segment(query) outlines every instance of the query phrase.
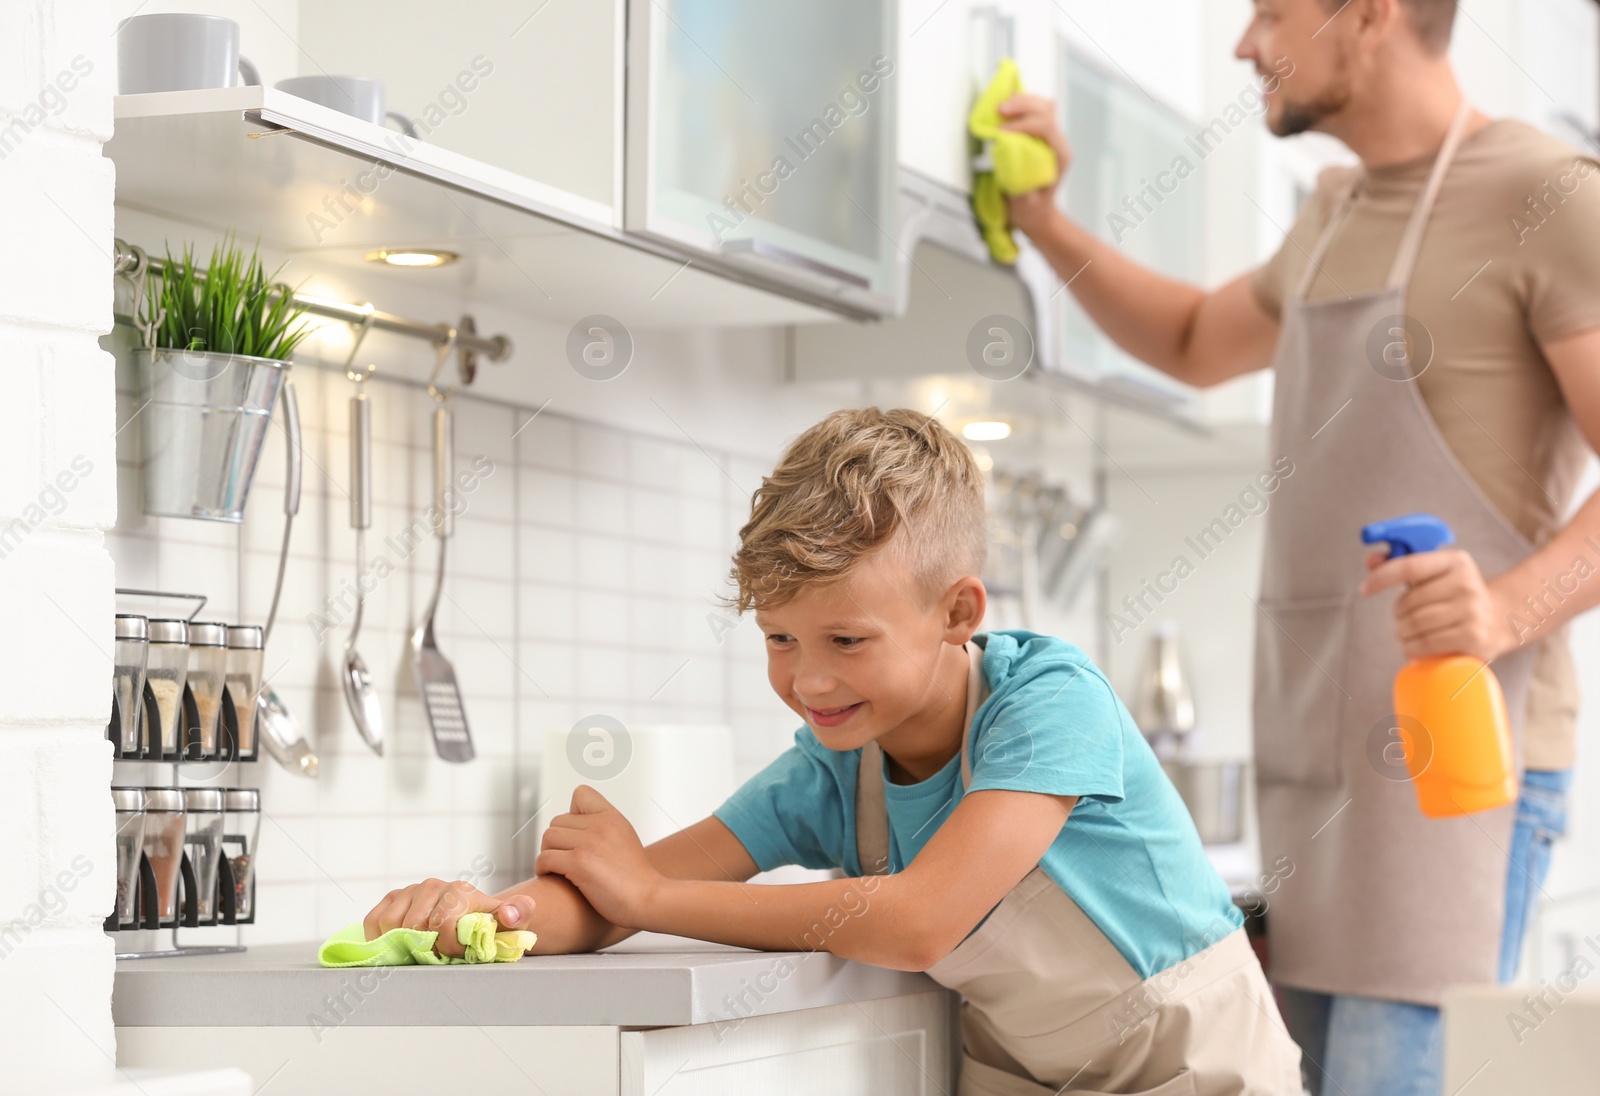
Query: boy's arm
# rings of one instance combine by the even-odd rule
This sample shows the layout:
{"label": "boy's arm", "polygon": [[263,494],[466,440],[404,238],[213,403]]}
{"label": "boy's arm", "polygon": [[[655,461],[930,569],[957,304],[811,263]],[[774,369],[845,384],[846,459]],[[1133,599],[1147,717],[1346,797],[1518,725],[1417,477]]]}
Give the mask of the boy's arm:
{"label": "boy's arm", "polygon": [[[363,926],[369,940],[396,926],[439,931],[435,949],[444,956],[463,957],[464,951],[455,936],[455,922],[469,912],[492,912],[502,928],[532,930],[538,935],[533,954],[585,952],[606,947],[632,935],[638,928],[617,926],[598,913],[575,886],[562,876],[546,873],[514,885],[496,895],[485,894],[464,881],[428,880],[392,891],[369,912]],[[641,850],[654,869],[669,878],[738,881],[749,879],[759,869],[740,842],[720,820],[710,816]]]}
{"label": "boy's arm", "polygon": [[[629,916],[634,928],[685,936],[763,950],[825,950],[841,956],[895,969],[926,970],[960,943],[972,929],[1036,865],[1060,831],[1077,798],[1032,792],[987,789],[967,794],[908,867],[899,873],[798,884],[765,885],[682,877],[657,879]],[[578,885],[598,895],[618,895],[630,887],[617,858],[599,853],[579,860],[571,847],[552,853],[548,847],[540,858],[576,877]]]}
{"label": "boy's arm", "polygon": [[[546,873],[512,886],[495,897],[503,901],[519,894],[533,897],[538,907],[528,926],[539,935],[533,954],[584,952],[605,948],[635,934],[640,928],[615,925],[595,911],[579,889],[561,875]],[[644,847],[645,856],[663,877],[681,880],[703,880],[741,883],[757,873],[758,866],[729,828],[713,815]]]}

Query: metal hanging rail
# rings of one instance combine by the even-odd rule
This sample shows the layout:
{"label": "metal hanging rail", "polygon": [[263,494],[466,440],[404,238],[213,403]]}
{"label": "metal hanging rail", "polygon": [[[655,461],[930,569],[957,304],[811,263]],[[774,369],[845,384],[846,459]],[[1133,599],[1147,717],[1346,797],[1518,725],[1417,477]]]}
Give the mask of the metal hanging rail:
{"label": "metal hanging rail", "polygon": [[[485,337],[477,334],[467,319],[455,327],[445,323],[431,324],[375,309],[369,305],[353,304],[292,292],[292,300],[309,313],[354,324],[368,323],[369,327],[425,340],[436,348],[448,345],[454,331],[454,346],[466,356],[482,354],[492,361],[505,361],[512,352],[512,341],[504,334]],[[164,260],[150,257],[144,249],[116,237],[114,244],[114,273],[136,278],[147,273],[161,274],[166,266]]]}

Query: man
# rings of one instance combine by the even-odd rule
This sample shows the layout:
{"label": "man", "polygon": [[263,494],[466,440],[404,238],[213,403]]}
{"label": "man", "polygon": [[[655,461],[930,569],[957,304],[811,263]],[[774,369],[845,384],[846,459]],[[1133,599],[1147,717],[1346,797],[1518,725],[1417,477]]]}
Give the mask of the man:
{"label": "man", "polygon": [[[1488,118],[1465,103],[1446,54],[1456,4],[1448,0],[1260,0],[1235,53],[1268,79],[1266,122],[1277,137],[1312,129],[1338,137],[1361,158],[1359,168],[1328,168],[1272,260],[1210,293],[1136,265],[1058,211],[1048,189],[1011,199],[1011,217],[1049,259],[1098,326],[1127,351],[1183,381],[1204,387],[1270,365],[1276,372],[1271,456],[1296,463],[1267,516],[1255,663],[1255,748],[1264,861],[1288,857],[1297,869],[1275,896],[1269,917],[1273,968],[1291,1030],[1306,1052],[1312,1091],[1349,1096],[1437,1093],[1441,1084],[1439,998],[1449,984],[1512,979],[1571,771],[1577,693],[1565,622],[1600,601],[1600,492],[1563,525],[1574,486],[1600,431],[1600,164],[1518,120]],[[1406,659],[1459,652],[1488,659],[1507,696],[1522,782],[1518,805],[1445,820],[1423,818],[1394,745],[1391,680]],[[1360,526],[1418,510],[1437,514],[1455,529],[1456,546],[1385,561],[1359,553]],[[1071,156],[1049,100],[1020,96],[1004,106],[1012,127],[1048,140],[1066,169]]]}

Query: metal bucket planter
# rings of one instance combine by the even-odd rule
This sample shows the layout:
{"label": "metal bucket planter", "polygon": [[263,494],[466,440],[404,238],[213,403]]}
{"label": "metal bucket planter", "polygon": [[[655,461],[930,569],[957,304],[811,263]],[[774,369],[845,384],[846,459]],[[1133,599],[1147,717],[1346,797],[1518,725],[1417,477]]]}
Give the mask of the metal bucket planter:
{"label": "metal bucket planter", "polygon": [[133,352],[141,383],[141,426],[146,514],[240,523],[273,409],[289,363],[278,359],[183,350],[142,348]]}

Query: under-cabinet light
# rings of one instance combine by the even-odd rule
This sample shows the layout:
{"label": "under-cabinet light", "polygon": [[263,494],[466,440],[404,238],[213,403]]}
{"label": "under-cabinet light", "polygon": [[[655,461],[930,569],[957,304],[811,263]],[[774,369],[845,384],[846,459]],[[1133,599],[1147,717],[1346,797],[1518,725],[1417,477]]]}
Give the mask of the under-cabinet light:
{"label": "under-cabinet light", "polygon": [[1002,421],[993,421],[975,421],[966,423],[962,429],[963,438],[973,441],[995,441],[1005,439],[1011,435],[1011,427],[1009,423]]}
{"label": "under-cabinet light", "polygon": [[459,258],[459,254],[449,251],[406,249],[381,249],[369,252],[364,256],[367,261],[384,263],[388,265],[404,267],[433,267],[445,265],[454,262]]}

